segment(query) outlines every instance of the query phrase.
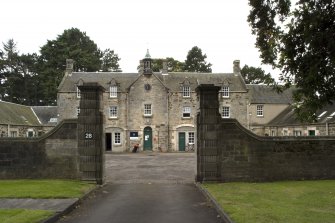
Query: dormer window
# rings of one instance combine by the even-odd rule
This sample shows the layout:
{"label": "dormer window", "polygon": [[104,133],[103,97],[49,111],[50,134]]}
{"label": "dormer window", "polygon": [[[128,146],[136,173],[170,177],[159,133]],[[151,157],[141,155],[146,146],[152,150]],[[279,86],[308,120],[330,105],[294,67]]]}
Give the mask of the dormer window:
{"label": "dormer window", "polygon": [[118,86],[110,86],[110,98],[117,98],[117,89],[118,91],[117,87]]}
{"label": "dormer window", "polygon": [[229,98],[229,86],[222,86],[222,97],[225,98]]}
{"label": "dormer window", "polygon": [[185,97],[190,97],[190,86],[183,86],[182,89],[182,96]]}

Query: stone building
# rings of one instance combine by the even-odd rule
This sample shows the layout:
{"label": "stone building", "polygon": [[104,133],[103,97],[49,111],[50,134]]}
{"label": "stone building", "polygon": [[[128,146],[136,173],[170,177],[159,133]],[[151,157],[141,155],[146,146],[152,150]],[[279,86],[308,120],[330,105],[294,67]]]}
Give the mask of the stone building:
{"label": "stone building", "polygon": [[295,137],[304,136],[335,136],[335,105],[334,103],[331,105],[327,105],[322,109],[317,111],[316,114],[317,120],[312,123],[304,123],[298,120],[294,111],[294,107],[291,105],[282,112],[267,124],[263,126],[265,134],[272,136],[297,136]]}
{"label": "stone building", "polygon": [[214,84],[222,88],[219,96],[221,113],[223,118],[235,118],[246,127],[248,119],[247,113],[249,97],[247,87],[240,73],[240,66],[239,61],[234,61],[233,73],[207,73],[185,72],[167,72],[167,64],[164,62],[162,72],[152,72],[151,66],[152,60],[147,52],[146,57],[140,61],[139,73],[90,72],[73,72],[73,60],[67,60],[67,68],[63,79],[59,87],[57,100],[59,120],[78,117],[79,110],[80,92],[77,87],[86,82],[97,82],[105,89],[103,97],[105,119],[104,124],[105,147],[107,151],[111,150],[115,152],[129,151],[135,143],[140,143],[140,150],[167,151],[183,151],[195,146],[196,140],[196,118],[198,102],[195,90],[199,84]]}
{"label": "stone building", "polygon": [[34,137],[39,136],[47,132],[53,128],[57,123],[57,108],[54,106],[26,106],[8,102],[0,101],[0,137]]}

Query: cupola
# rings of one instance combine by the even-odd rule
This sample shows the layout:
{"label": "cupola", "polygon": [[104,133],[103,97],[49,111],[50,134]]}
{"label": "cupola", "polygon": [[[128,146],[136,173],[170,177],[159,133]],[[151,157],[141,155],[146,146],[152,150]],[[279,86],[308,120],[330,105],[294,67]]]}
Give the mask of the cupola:
{"label": "cupola", "polygon": [[152,61],[151,57],[149,53],[149,49],[148,48],[144,59],[143,60],[143,74],[147,75],[151,75],[153,73],[152,70]]}

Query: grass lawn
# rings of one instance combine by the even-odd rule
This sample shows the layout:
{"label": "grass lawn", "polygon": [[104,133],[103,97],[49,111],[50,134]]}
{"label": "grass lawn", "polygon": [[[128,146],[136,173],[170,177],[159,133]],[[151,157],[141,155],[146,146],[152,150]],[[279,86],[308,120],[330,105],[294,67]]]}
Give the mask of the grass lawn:
{"label": "grass lawn", "polygon": [[32,223],[41,222],[41,221],[50,217],[55,213],[51,211],[39,210],[34,210],[14,209],[0,209],[0,222],[3,223]]}
{"label": "grass lawn", "polygon": [[0,198],[78,198],[91,189],[96,185],[80,181],[62,180],[0,180]]}
{"label": "grass lawn", "polygon": [[288,182],[258,183],[235,183],[213,184],[205,184],[203,185],[210,193],[234,222],[239,223],[249,222],[266,223],[276,222],[285,223],[335,223],[335,181],[290,181]]}
{"label": "grass lawn", "polygon": [[[68,198],[78,198],[82,196],[91,189],[95,188],[95,184],[85,183],[87,182],[64,180],[0,180],[0,198]],[[32,223],[41,222],[42,220],[52,216],[55,213],[51,211],[39,210],[13,209],[0,209],[0,223]]]}

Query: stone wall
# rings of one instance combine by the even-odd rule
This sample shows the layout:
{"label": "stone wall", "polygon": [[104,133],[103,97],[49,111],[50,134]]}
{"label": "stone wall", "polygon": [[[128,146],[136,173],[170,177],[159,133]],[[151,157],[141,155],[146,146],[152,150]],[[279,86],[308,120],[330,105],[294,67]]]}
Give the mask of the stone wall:
{"label": "stone wall", "polygon": [[197,152],[197,181],[218,181],[222,182],[239,181],[265,181],[288,180],[325,179],[335,179],[335,137],[260,137],[247,130],[234,119],[221,119],[218,109],[219,104],[217,98],[218,88],[211,85],[205,85],[198,88],[200,104],[200,112],[197,119],[198,149]]}
{"label": "stone wall", "polygon": [[23,178],[68,178],[75,179],[79,178],[78,156],[77,147],[77,120],[64,120],[51,131],[39,138],[0,138],[0,179]]}

